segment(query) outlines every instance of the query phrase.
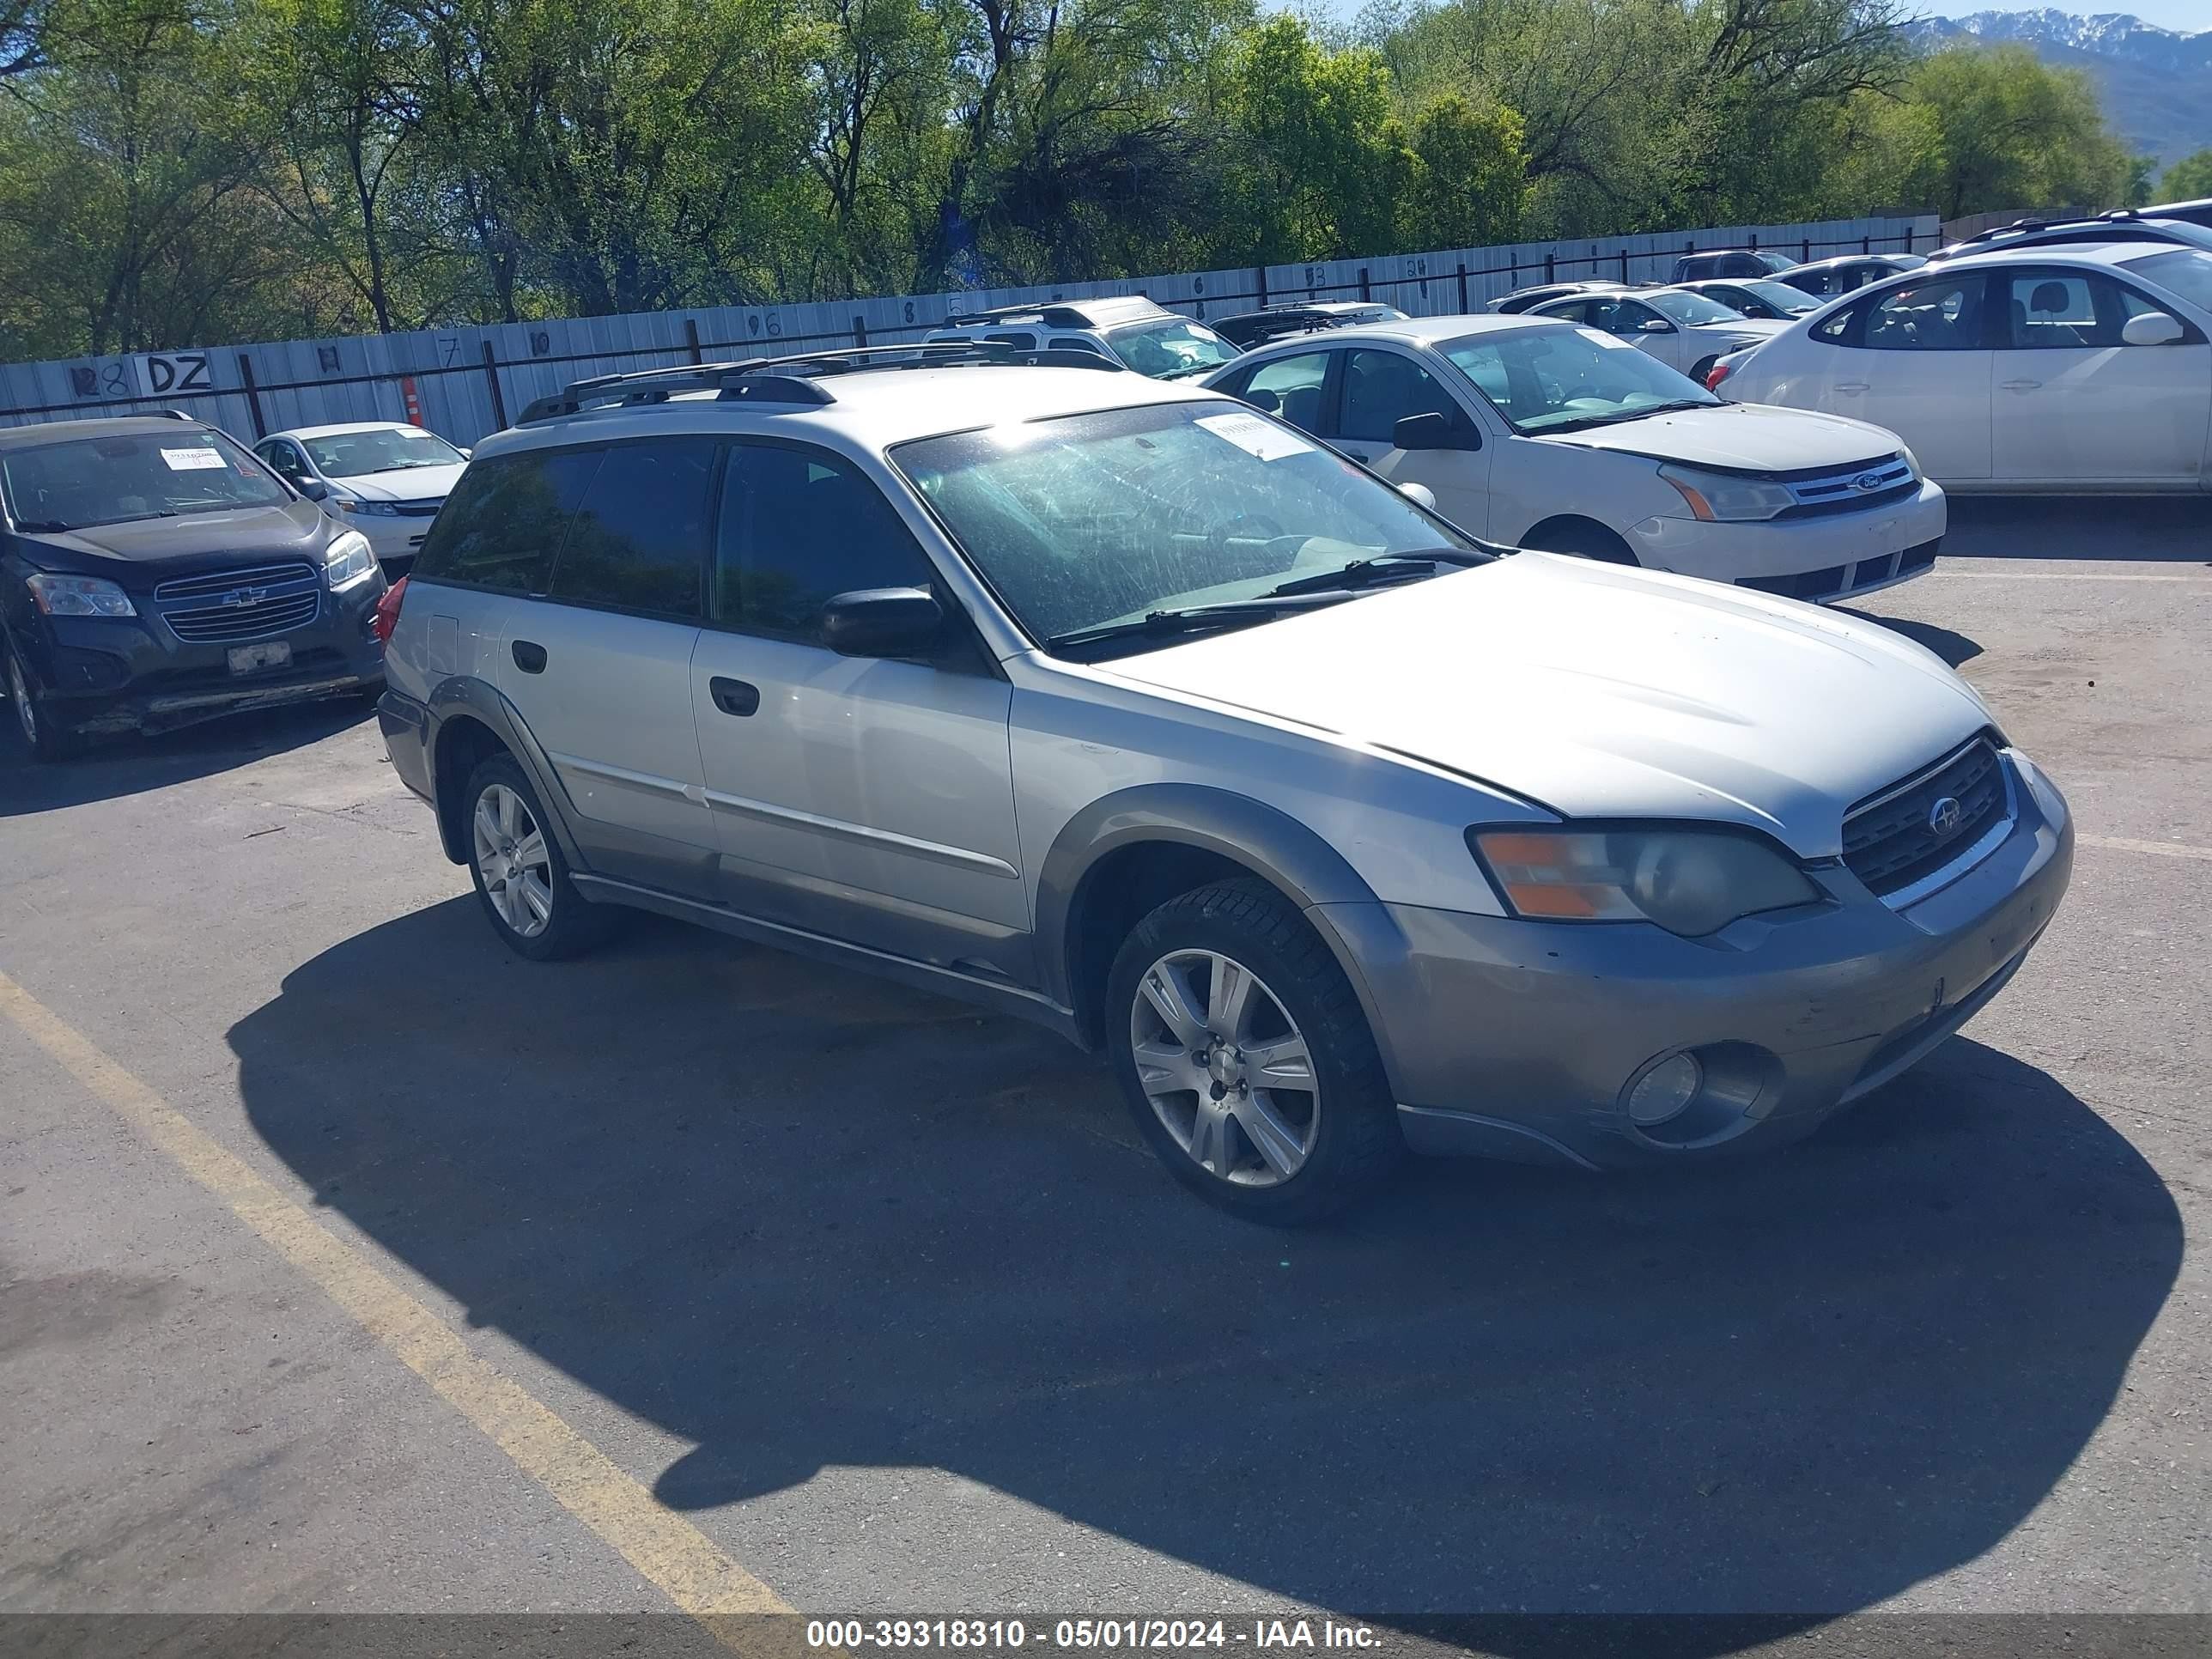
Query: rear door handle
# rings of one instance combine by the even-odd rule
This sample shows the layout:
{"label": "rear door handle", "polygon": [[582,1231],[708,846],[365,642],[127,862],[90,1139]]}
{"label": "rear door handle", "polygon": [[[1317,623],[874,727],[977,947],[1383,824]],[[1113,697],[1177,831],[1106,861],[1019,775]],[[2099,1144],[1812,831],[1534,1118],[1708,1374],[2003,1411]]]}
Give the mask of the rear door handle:
{"label": "rear door handle", "polygon": [[2028,379],[2015,379],[2001,383],[2004,389],[2015,392],[2024,392],[2040,388],[2043,384],[2040,380]]}
{"label": "rear door handle", "polygon": [[534,674],[542,672],[547,665],[548,653],[543,646],[529,641],[517,639],[511,641],[511,655],[517,667],[524,672]]}
{"label": "rear door handle", "polygon": [[740,717],[750,716],[757,712],[760,703],[760,694],[757,687],[749,683],[715,676],[709,682],[710,694],[716,707],[726,714]]}
{"label": "rear door handle", "polygon": [[1838,383],[1836,388],[1838,392],[1854,395],[1863,393],[1869,389],[1869,383],[1863,382],[1852,382],[1850,383]]}

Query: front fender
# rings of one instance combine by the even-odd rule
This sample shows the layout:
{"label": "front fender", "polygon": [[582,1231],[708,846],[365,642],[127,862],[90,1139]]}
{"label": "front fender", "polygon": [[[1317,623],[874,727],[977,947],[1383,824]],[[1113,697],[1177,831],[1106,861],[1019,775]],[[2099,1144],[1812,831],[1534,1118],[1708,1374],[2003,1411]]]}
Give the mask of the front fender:
{"label": "front fender", "polygon": [[[1100,798],[1072,817],[1055,836],[1040,866],[1036,900],[1036,957],[1042,989],[1054,1002],[1078,1010],[1076,964],[1081,910],[1089,898],[1085,882],[1108,855],[1137,843],[1164,843],[1209,851],[1247,868],[1295,902],[1328,946],[1352,986],[1379,1044],[1385,1030],[1370,993],[1363,952],[1405,949],[1376,935],[1389,929],[1389,912],[1352,866],[1320,834],[1274,806],[1233,791],[1189,783],[1160,782],[1135,786]],[[1361,937],[1358,950],[1339,922],[1344,917],[1358,918]],[[1386,1048],[1384,1064],[1395,1075]]]}

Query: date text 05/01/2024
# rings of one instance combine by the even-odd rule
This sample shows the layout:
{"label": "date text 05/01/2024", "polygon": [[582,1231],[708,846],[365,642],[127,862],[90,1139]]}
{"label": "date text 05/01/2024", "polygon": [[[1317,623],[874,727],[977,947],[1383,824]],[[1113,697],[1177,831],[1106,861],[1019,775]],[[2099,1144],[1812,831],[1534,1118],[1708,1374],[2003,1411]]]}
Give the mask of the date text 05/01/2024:
{"label": "date text 05/01/2024", "polygon": [[1339,1649],[1370,1650],[1381,1645],[1371,1626],[1327,1619],[1251,1620],[1235,1626],[1221,1619],[1062,1619],[1031,1628],[1021,1619],[810,1619],[805,1632],[808,1647],[836,1649],[1019,1649],[1031,1644],[1056,1650],[1176,1650],[1243,1647],[1259,1650]]}

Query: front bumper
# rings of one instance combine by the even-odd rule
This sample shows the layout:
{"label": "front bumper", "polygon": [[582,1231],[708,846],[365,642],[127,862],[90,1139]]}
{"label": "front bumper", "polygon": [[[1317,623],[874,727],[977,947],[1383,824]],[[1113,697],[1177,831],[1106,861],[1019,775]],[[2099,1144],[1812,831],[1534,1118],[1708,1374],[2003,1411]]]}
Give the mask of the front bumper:
{"label": "front bumper", "polygon": [[1753,586],[1789,597],[1826,601],[1867,593],[1933,568],[1935,548],[1947,529],[1948,505],[1942,487],[1924,479],[1911,497],[1874,509],[1817,517],[1749,523],[1714,523],[1670,515],[1656,515],[1630,527],[1626,537],[1638,562],[1648,568]]}
{"label": "front bumper", "polygon": [[374,574],[343,593],[325,592],[315,620],[274,636],[291,647],[289,665],[234,674],[229,668],[229,642],[190,643],[179,639],[154,615],[132,618],[45,617],[26,654],[42,690],[41,713],[58,728],[88,736],[167,731],[235,712],[353,695],[378,685],[383,678],[383,647],[368,629],[369,615],[386,585]]}
{"label": "front bumper", "polygon": [[[1893,911],[1838,866],[1814,871],[1834,902],[1810,914],[1745,918],[1708,940],[1684,940],[1654,927],[1549,924],[1379,903],[1319,907],[1360,974],[1407,1140],[1414,1150],[1613,1167],[1778,1143],[1796,1137],[1923,1057],[2000,991],[2053,915],[2070,877],[2074,832],[2062,798],[2010,750],[2018,815],[2004,841],[1964,874],[1907,908]],[[1680,1121],[1647,1131],[1631,1121],[1623,1101],[1629,1086],[1652,1062],[1686,1051],[1700,1060],[1707,1086]]]}

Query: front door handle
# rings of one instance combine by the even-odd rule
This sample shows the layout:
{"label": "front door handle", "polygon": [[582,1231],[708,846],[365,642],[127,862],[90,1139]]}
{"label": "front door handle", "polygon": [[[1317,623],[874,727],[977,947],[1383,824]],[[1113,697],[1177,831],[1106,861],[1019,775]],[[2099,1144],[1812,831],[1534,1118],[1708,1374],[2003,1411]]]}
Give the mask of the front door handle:
{"label": "front door handle", "polygon": [[524,672],[533,674],[541,673],[547,665],[548,653],[542,645],[525,640],[517,639],[511,641],[511,655],[517,667]]}
{"label": "front door handle", "polygon": [[746,682],[714,676],[709,682],[710,694],[716,707],[726,714],[740,717],[750,716],[757,712],[760,703],[760,694],[757,686]]}
{"label": "front door handle", "polygon": [[1853,395],[1863,393],[1869,389],[1870,383],[1862,382],[1851,382],[1850,383],[1838,383],[1836,389],[1838,392]]}
{"label": "front door handle", "polygon": [[2040,388],[2043,384],[2040,380],[2027,379],[2015,379],[2002,383],[2003,389],[2018,392],[2025,392]]}

